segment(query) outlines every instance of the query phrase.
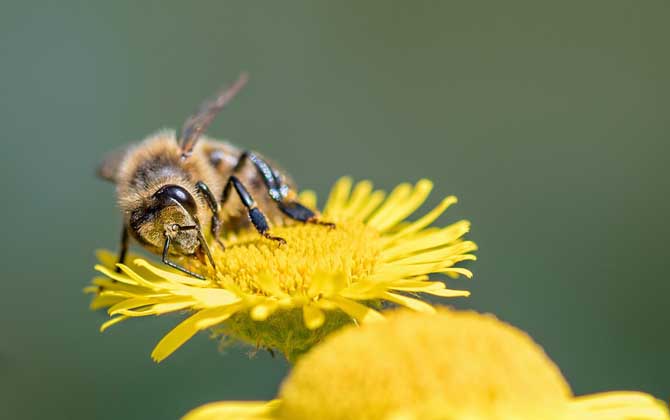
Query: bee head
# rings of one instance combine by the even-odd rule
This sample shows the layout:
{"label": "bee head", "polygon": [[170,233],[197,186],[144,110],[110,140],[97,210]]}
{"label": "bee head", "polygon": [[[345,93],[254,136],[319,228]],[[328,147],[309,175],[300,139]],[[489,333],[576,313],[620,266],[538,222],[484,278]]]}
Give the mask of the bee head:
{"label": "bee head", "polygon": [[171,244],[170,249],[172,253],[188,255],[194,254],[200,246],[200,227],[196,216],[197,210],[197,204],[193,196],[182,186],[169,184],[163,186],[156,191],[144,205],[132,211],[130,215],[129,224],[130,230],[140,242],[162,249],[168,236]]}

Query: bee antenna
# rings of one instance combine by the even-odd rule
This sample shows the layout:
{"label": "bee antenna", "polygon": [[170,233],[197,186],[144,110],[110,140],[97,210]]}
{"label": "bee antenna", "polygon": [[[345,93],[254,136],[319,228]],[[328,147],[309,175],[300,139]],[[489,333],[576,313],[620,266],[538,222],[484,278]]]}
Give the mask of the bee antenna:
{"label": "bee antenna", "polygon": [[182,154],[182,159],[188,158],[191,154],[198,140],[212,122],[216,116],[236,95],[245,85],[248,81],[248,77],[247,73],[241,73],[237,80],[231,86],[220,91],[215,100],[206,102],[202,105],[196,114],[189,117],[184,124],[178,141]]}

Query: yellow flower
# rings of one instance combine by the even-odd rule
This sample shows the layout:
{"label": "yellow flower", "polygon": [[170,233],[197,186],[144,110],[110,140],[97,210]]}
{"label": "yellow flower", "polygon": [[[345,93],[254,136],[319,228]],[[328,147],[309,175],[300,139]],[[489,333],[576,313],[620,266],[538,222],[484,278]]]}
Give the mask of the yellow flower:
{"label": "yellow flower", "polygon": [[190,412],[183,420],[219,420],[232,419],[281,420],[324,419],[449,420],[670,420],[666,405],[646,394],[635,392],[614,392],[575,397],[557,367],[527,334],[491,316],[470,312],[441,309],[430,315],[401,310],[388,316],[387,322],[370,324],[359,328],[347,328],[335,333],[300,359],[281,387],[278,399],[270,402],[221,402],[208,404]]}
{"label": "yellow flower", "polygon": [[[112,318],[101,326],[101,330],[129,318],[187,310],[195,312],[165,336],[154,349],[152,356],[157,362],[163,360],[200,330],[212,329],[215,334],[234,338],[257,346],[282,351],[289,360],[294,360],[329,333],[346,324],[382,320],[383,316],[375,308],[384,302],[390,302],[424,312],[434,312],[432,305],[406,294],[424,293],[444,297],[469,296],[468,291],[447,289],[444,282],[428,280],[431,273],[471,277],[471,271],[454,265],[463,260],[474,260],[475,243],[460,239],[469,229],[469,222],[461,221],[443,228],[429,227],[457,198],[448,196],[437,207],[413,222],[405,221],[426,199],[432,188],[431,181],[421,180],[415,185],[401,184],[385,199],[384,191],[374,191],[370,181],[359,182],[352,190],[352,180],[344,177],[334,186],[323,212],[323,220],[336,223],[336,229],[310,224],[295,224],[275,227],[271,232],[287,240],[281,247],[250,230],[229,234],[225,239],[226,249],[212,248],[217,271],[212,271],[193,258],[180,261],[190,270],[204,274],[207,280],[199,280],[138,258],[121,267],[122,273],[113,272],[114,256],[109,253],[100,253],[101,264],[95,268],[105,276],[96,278],[85,291],[96,294],[90,306],[94,309],[107,307]],[[300,198],[309,207],[317,207],[314,193],[306,192]]]}

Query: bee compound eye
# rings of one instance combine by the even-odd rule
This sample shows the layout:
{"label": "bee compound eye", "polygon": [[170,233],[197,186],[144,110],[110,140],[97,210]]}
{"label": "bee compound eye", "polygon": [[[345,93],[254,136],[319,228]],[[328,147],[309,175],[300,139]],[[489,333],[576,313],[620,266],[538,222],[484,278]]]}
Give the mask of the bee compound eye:
{"label": "bee compound eye", "polygon": [[162,187],[153,195],[154,199],[158,200],[161,205],[166,207],[177,203],[187,210],[189,213],[194,214],[196,211],[196,203],[192,195],[187,190],[180,186],[176,185],[167,185]]}

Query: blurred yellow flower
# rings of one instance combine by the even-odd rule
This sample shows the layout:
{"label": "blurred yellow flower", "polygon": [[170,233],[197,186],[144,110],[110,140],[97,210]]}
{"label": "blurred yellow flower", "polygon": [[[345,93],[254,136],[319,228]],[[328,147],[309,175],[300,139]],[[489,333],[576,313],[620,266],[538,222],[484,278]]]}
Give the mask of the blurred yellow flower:
{"label": "blurred yellow flower", "polygon": [[[431,181],[421,180],[416,185],[400,184],[387,198],[368,181],[360,182],[352,189],[352,180],[344,177],[335,184],[323,212],[323,220],[336,223],[335,229],[311,224],[295,224],[274,228],[272,234],[285,238],[288,244],[280,246],[261,237],[253,230],[231,233],[225,238],[226,249],[212,248],[217,268],[216,273],[195,259],[184,259],[181,263],[192,271],[202,273],[208,280],[202,281],[138,258],[121,267],[122,273],[113,272],[115,257],[109,253],[99,254],[101,264],[95,267],[104,276],[95,278],[86,291],[94,294],[91,309],[106,308],[112,318],[101,326],[101,330],[126,319],[186,310],[195,312],[165,336],[151,354],[155,361],[162,361],[200,330],[212,329],[215,334],[235,338],[259,347],[279,350],[290,360],[294,360],[329,333],[346,324],[382,320],[383,316],[374,308],[387,301],[422,312],[434,312],[433,306],[408,294],[423,293],[444,297],[469,296],[468,291],[447,289],[444,282],[428,280],[431,273],[471,277],[471,271],[454,265],[463,260],[474,260],[475,243],[460,239],[469,229],[469,222],[461,221],[443,228],[428,227],[457,199],[452,196],[445,198],[437,207],[413,222],[405,221],[426,199],[432,188]],[[311,207],[316,208],[316,197],[312,192],[301,193],[301,201]]]}
{"label": "blurred yellow flower", "polygon": [[402,310],[389,315],[386,322],[366,325],[361,328],[347,328],[334,334],[301,358],[280,388],[279,399],[268,402],[222,402],[207,404],[188,413],[183,420],[272,419],[300,420],[304,419],[467,420],[670,420],[666,404],[646,394],[635,392],[613,392],[575,397],[557,367],[527,334],[491,316],[470,312],[441,309],[435,314],[418,313]]}

